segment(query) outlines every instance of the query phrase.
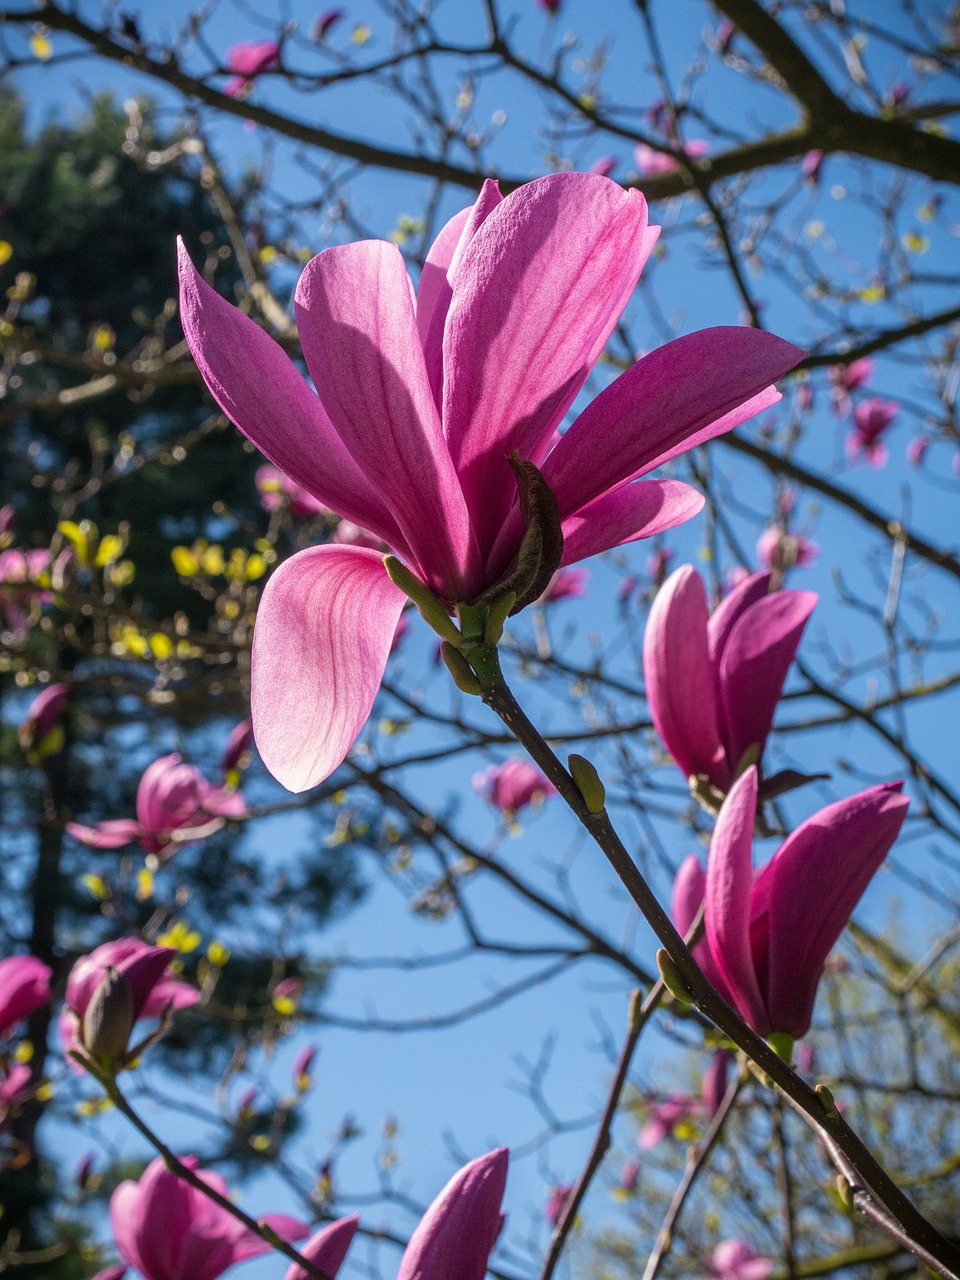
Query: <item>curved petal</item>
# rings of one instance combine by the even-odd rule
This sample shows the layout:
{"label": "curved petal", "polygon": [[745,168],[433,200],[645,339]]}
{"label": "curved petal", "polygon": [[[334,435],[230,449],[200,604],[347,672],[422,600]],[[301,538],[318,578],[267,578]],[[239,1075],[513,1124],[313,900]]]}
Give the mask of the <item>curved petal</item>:
{"label": "curved petal", "polygon": [[487,178],[474,205],[454,217],[443,229],[427,255],[420,281],[417,299],[417,323],[430,384],[438,409],[442,408],[443,366],[443,336],[452,294],[451,282],[465,250],[488,215],[502,200],[497,182]]}
{"label": "curved petal", "polygon": [[459,1280],[484,1280],[488,1259],[502,1226],[500,1207],[507,1175],[508,1150],[500,1148],[472,1161],[455,1174],[429,1207],[411,1236],[399,1265],[397,1280],[448,1280],[455,1276]]}
{"label": "curved petal", "polygon": [[266,766],[289,790],[302,791],[322,781],[341,763],[370,713],[388,657],[396,626],[407,599],[387,576],[381,555],[368,549],[327,545],[304,550],[283,563],[268,581],[262,597],[254,632],[252,658],[252,715],[256,744]]}
{"label": "curved petal", "polygon": [[[696,855],[690,854],[679,867],[674,883],[671,904],[671,916],[678,931],[685,937],[693,924],[704,901],[706,880],[704,868]],[[700,941],[692,948],[693,955],[707,979],[717,987],[717,973],[706,937],[702,936]]]}
{"label": "curved petal", "polygon": [[0,962],[0,1036],[15,1024],[28,1017],[36,1010],[52,1000],[50,981],[52,974],[50,967],[37,957],[31,955],[10,956]]}
{"label": "curved petal", "polygon": [[760,974],[773,1029],[800,1038],[809,1028],[819,979],[826,960],[875,871],[879,868],[899,833],[909,802],[898,783],[877,786],[824,809],[793,831],[758,877],[754,893],[753,930],[766,936],[768,948],[766,972]]}
{"label": "curved petal", "polygon": [[409,276],[398,246],[380,241],[365,241],[324,250],[305,267],[296,291],[297,319],[305,357],[320,396],[339,435],[356,462],[390,508],[426,582],[450,602],[470,598],[480,586],[479,561],[463,496],[441,429],[439,416],[429,387],[423,353],[417,333]]}
{"label": "curved petal", "polygon": [[468,246],[456,270],[443,344],[443,419],[445,432],[484,553],[488,551],[515,496],[515,484],[506,460],[514,450],[538,465],[554,432],[582,386],[632,292],[657,235],[648,227],[644,197],[597,175],[562,173],[538,179],[510,194],[488,216]]}
{"label": "curved petal", "polygon": [[807,591],[780,591],[766,596],[749,607],[733,625],[724,647],[718,671],[721,711],[720,726],[731,768],[735,769],[749,747],[756,745],[762,753],[789,668],[793,660],[805,626],[818,598],[815,593]]}
{"label": "curved petal", "polygon": [[644,639],[643,664],[648,699],[654,724],[665,746],[686,777],[704,774],[722,790],[729,781],[718,727],[713,671],[709,662],[706,639],[707,605],[703,582],[691,565],[676,570],[660,588],[651,608]]}
{"label": "curved petal", "polygon": [[[300,1251],[303,1256],[328,1277],[335,1277],[344,1259],[355,1234],[360,1220],[358,1214],[332,1222],[314,1235]],[[306,1271],[294,1263],[285,1273],[284,1280],[310,1280]]]}
{"label": "curved petal", "polygon": [[602,497],[563,521],[564,549],[561,565],[567,565],[627,542],[656,535],[683,523],[697,515],[704,505],[704,496],[685,483],[669,480],[657,481],[634,482]]}
{"label": "curved petal", "polygon": [[91,828],[75,822],[67,822],[65,829],[67,833],[90,847],[104,849],[116,849],[139,840],[141,833],[140,824],[132,819],[104,820]]}
{"label": "curved petal", "polygon": [[639,360],[596,397],[560,439],[541,469],[557,499],[562,515],[567,515],[614,487],[733,427],[781,397],[770,385],[802,359],[804,352],[770,333],[745,327],[716,327],[675,339]]}
{"label": "curved petal", "polygon": [[717,989],[759,1034],[766,1035],[771,1029],[754,966],[751,947],[752,840],[758,792],[757,769],[751,766],[734,784],[722,805],[710,844],[705,885],[705,920],[708,945],[717,968]]}
{"label": "curved petal", "polygon": [[749,576],[730,591],[711,614],[708,624],[708,644],[711,661],[718,668],[730,632],[735,623],[748,607],[768,595],[773,572],[766,570]]}
{"label": "curved petal", "polygon": [[282,348],[263,330],[204,282],[181,241],[179,251],[181,321],[192,355],[214,399],[238,428],[283,472],[340,515],[373,530],[397,550],[403,551],[402,535],[382,499],[347,451],[319,400]]}

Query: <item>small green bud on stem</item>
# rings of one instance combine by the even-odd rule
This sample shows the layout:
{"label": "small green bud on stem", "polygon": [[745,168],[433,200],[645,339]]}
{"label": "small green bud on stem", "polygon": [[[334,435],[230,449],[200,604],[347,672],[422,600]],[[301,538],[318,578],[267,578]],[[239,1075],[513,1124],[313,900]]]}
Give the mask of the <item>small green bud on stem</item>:
{"label": "small green bud on stem", "polygon": [[815,1091],[826,1114],[829,1114],[837,1110],[835,1100],[831,1090],[825,1084],[816,1084]]}
{"label": "small green bud on stem", "polygon": [[595,766],[583,756],[571,753],[568,757],[569,771],[583,799],[588,811],[592,814],[600,814],[605,806],[605,789]]}
{"label": "small green bud on stem", "polygon": [[657,964],[661,979],[665,987],[678,1003],[688,1006],[694,1002],[692,995],[689,991],[680,972],[666,948],[659,948],[656,955]]}
{"label": "small green bud on stem", "polygon": [[388,555],[384,557],[384,567],[392,582],[414,603],[424,620],[433,629],[446,641],[455,647],[459,646],[461,635],[442,604],[423,582],[414,574],[395,556]]}

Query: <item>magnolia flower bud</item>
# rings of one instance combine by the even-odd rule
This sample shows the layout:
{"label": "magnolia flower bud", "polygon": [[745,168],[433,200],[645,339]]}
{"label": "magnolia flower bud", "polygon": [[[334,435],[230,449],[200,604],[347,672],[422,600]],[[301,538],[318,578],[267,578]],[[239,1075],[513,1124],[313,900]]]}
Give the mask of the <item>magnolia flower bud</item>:
{"label": "magnolia flower bud", "polygon": [[605,806],[605,789],[595,766],[584,757],[577,754],[571,754],[568,758],[569,771],[583,799],[589,813],[598,814],[602,812]]}
{"label": "magnolia flower bud", "polygon": [[126,1049],[134,1021],[133,999],[129,985],[121,972],[110,965],[97,987],[84,1013],[82,1027],[82,1044],[89,1054],[98,1061],[112,1061],[122,1057]]}

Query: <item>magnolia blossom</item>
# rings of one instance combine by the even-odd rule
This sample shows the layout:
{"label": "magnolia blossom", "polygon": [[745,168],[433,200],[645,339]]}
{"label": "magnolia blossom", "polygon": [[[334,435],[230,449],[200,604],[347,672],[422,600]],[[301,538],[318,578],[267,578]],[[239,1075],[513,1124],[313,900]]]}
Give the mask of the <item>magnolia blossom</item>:
{"label": "magnolia blossom", "polygon": [[70,694],[70,686],[64,683],[54,683],[42,690],[32,701],[23,720],[18,728],[18,741],[32,762],[37,762],[62,750],[64,739],[64,732],[61,718]]}
{"label": "magnolia blossom", "polygon": [[242,818],[248,810],[240,793],[210,784],[195,766],[184,763],[179,754],[173,753],[155,761],[145,770],[138,787],[136,804],[137,818],[105,820],[90,828],[74,822],[66,824],[66,831],[93,848],[116,849],[137,841],[147,853],[162,859],[168,858],[180,846],[202,838],[220,828],[226,820]]}
{"label": "magnolia blossom", "polygon": [[[383,539],[449,612],[499,587],[517,564],[526,521],[519,487],[543,484],[556,501],[560,534],[552,539],[562,566],[684,522],[700,509],[703,497],[677,480],[635,481],[662,462],[739,424],[780,398],[771,384],[798,362],[800,351],[764,331],[737,327],[712,329],[677,339],[639,361],[601,392],[562,436],[558,430],[605,345],[656,241],[643,197],[595,174],[560,173],[531,182],[502,199],[494,182],[444,227],[428,254],[415,298],[397,245],[372,240],[327,249],[307,264],[296,291],[298,329],[316,395],[278,344],[204,282],[181,247],[181,316],[190,348],[217,403],[269,459],[333,510]],[[253,643],[252,712],[258,748],[269,770],[293,791],[316,785],[340,764],[370,713],[406,596],[385,573],[381,555],[365,548],[324,545],[300,551],[275,570],[262,595]],[[544,588],[534,576],[531,599]]]}
{"label": "magnolia blossom", "polygon": [[[665,1101],[652,1103],[647,1110],[647,1120],[638,1134],[637,1143],[641,1150],[651,1149],[664,1139],[673,1135],[679,1127],[711,1118],[716,1114],[725,1095],[728,1068],[731,1055],[725,1049],[715,1052],[703,1078],[700,1097],[673,1092]],[[675,924],[685,934],[699,907],[699,902],[692,917],[682,925],[675,916]]]}
{"label": "magnolia blossom", "polygon": [[746,1242],[739,1239],[730,1239],[721,1242],[713,1250],[708,1260],[709,1272],[709,1280],[765,1280],[773,1269],[773,1260],[757,1255]]}
{"label": "magnolia blossom", "polygon": [[486,770],[475,775],[473,779],[473,787],[506,816],[512,817],[527,805],[542,803],[545,798],[556,793],[556,789],[540,770],[522,759],[511,759],[500,765],[491,766]]}
{"label": "magnolia blossom", "polygon": [[253,735],[251,720],[244,720],[236,725],[231,731],[220,762],[220,771],[226,785],[235,789],[242,772],[249,764]]}
{"label": "magnolia blossom", "polygon": [[558,1224],[574,1190],[574,1184],[559,1184],[550,1188],[547,1202],[544,1212],[546,1218],[554,1227]]}
{"label": "magnolia blossom", "polygon": [[[668,152],[657,150],[646,144],[638,144],[634,151],[634,157],[640,177],[652,177],[678,170],[681,164],[676,156]],[[689,139],[679,144],[679,148],[688,158],[695,158],[707,155],[710,149],[709,143],[701,139]]]}
{"label": "magnolia blossom", "polygon": [[618,163],[617,157],[610,155],[604,155],[593,162],[587,172],[609,178],[612,176],[617,167]]}
{"label": "magnolia blossom", "polygon": [[719,792],[726,792],[749,750],[760,760],[786,676],[817,597],[808,591],[770,591],[771,573],[754,573],[733,590],[709,617],[703,580],[691,565],[677,569],[661,587],[651,608],[644,640],[643,662],[651,716],[664,745],[688,778],[704,777]]}
{"label": "magnolia blossom", "polygon": [[276,467],[266,464],[256,469],[255,482],[263,509],[269,513],[281,508],[286,507],[294,518],[309,519],[332,513],[307,490]]}
{"label": "magnolia blossom", "polygon": [[806,566],[814,561],[819,552],[819,545],[802,534],[790,533],[781,524],[774,524],[767,527],[761,534],[757,541],[756,552],[759,563],[782,576],[791,568]]}
{"label": "magnolia blossom", "polygon": [[922,433],[913,437],[907,446],[906,455],[908,462],[913,466],[921,466],[931,443],[931,437]]}
{"label": "magnolia blossom", "polygon": [[343,17],[343,11],[339,9],[331,9],[320,12],[313,23],[313,39],[321,43],[331,29]]}
{"label": "magnolia blossom", "polygon": [[539,604],[550,604],[565,598],[581,597],[585,594],[587,582],[589,578],[589,571],[585,569],[563,569],[556,572],[539,598]]}
{"label": "magnolia blossom", "polygon": [[[235,1264],[269,1251],[271,1246],[227,1211],[167,1169],[161,1157],[149,1164],[138,1182],[126,1180],[119,1185],[110,1199],[110,1217],[118,1250],[124,1261],[138,1270],[145,1280],[214,1280]],[[287,1215],[271,1214],[262,1218],[282,1238],[290,1242],[308,1235],[307,1225]],[[204,1183],[226,1197],[230,1194],[226,1183],[218,1174],[199,1169],[195,1156],[182,1160]],[[349,1239],[342,1245],[345,1252]]]}
{"label": "magnolia blossom", "polygon": [[821,149],[812,149],[805,154],[801,167],[801,170],[804,180],[815,186],[818,185],[822,165],[825,158],[825,152]]}
{"label": "magnolia blossom", "polygon": [[501,1147],[469,1163],[454,1175],[430,1206],[412,1234],[402,1257],[397,1275],[398,1280],[484,1280],[490,1254],[501,1230],[503,1219],[500,1209],[508,1167],[508,1150]]}
{"label": "magnolia blossom", "polygon": [[[734,784],[722,806],[711,842],[705,875],[697,859],[686,863],[685,911],[705,903],[706,965],[702,946],[694,952],[708,979],[748,1024],[763,1036],[778,1032],[798,1040],[810,1027],[818,982],[828,956],[868,884],[897,837],[909,803],[900,793],[902,782],[877,786],[831,805],[801,824],[784,842],[767,865],[755,876],[752,865],[752,842],[758,794],[758,772],[752,765]],[[674,909],[678,927],[683,927],[675,895]]]}
{"label": "magnolia blossom", "polygon": [[272,41],[238,44],[230,49],[227,56],[227,66],[235,74],[224,87],[224,94],[233,97],[243,97],[249,92],[256,77],[266,71],[274,69],[279,66],[281,48],[279,43]]}
{"label": "magnolia blossom", "polygon": [[[331,1223],[315,1234],[300,1251],[303,1257],[331,1279],[337,1274],[359,1225],[359,1217],[355,1215]],[[311,1280],[310,1273],[294,1262],[285,1273],[284,1280]]]}
{"label": "magnolia blossom", "polygon": [[68,979],[59,1026],[65,1053],[84,1048],[82,1028],[86,1014],[104,979],[112,973],[121,975],[130,993],[129,1030],[142,1018],[161,1018],[171,1011],[195,1005],[200,999],[199,993],[185,981],[168,976],[168,969],[176,954],[172,949],[152,946],[138,938],[130,937],[104,943],[75,962]]}
{"label": "magnolia blossom", "polygon": [[53,998],[50,985],[51,969],[40,959],[31,955],[7,957],[0,962],[0,1036],[4,1036],[17,1024],[26,1019],[37,1009],[48,1003]]}
{"label": "magnolia blossom", "polygon": [[46,576],[50,570],[51,554],[48,548],[40,548],[22,551],[13,547],[0,552],[0,622],[18,638],[22,638],[28,630],[31,608],[48,603],[53,599],[52,592],[46,586]]}
{"label": "magnolia blossom", "polygon": [[5,1071],[0,1068],[0,1131],[2,1131],[7,1121],[15,1115],[31,1095],[31,1068],[24,1064],[16,1064]]}
{"label": "magnolia blossom", "polygon": [[865,457],[874,468],[884,466],[888,458],[888,450],[881,438],[899,412],[899,404],[879,397],[871,397],[856,405],[853,416],[854,430],[847,436],[846,447],[848,460],[853,463]]}

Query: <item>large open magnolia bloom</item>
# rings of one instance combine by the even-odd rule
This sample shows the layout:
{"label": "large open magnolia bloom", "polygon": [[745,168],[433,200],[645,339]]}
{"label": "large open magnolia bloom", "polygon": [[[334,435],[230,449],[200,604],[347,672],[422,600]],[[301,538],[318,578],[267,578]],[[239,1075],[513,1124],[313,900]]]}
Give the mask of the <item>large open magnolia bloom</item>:
{"label": "large open magnolia bloom", "polygon": [[643,664],[652,719],[665,746],[687,778],[705,777],[719,792],[726,793],[747,751],[752,747],[760,760],[783,685],[807,621],[818,599],[814,592],[789,590],[770,592],[771,572],[754,573],[737,586],[710,616],[703,581],[691,565],[677,569],[660,588],[651,609],[644,639]]}
{"label": "large open magnolia bloom", "polygon": [[[111,1196],[110,1215],[117,1246],[122,1258],[148,1280],[214,1280],[233,1265],[269,1251],[271,1246],[228,1212],[166,1168],[161,1157],[150,1163],[138,1182],[122,1181]],[[287,1242],[307,1236],[308,1227],[298,1220],[283,1214],[267,1214],[261,1219]],[[216,1173],[198,1169],[194,1156],[183,1159],[202,1181],[225,1197],[230,1194],[226,1182]]]}
{"label": "large open magnolia bloom", "polygon": [[[557,500],[565,564],[681,524],[701,508],[698,492],[675,480],[633,482],[668,459],[739,424],[780,398],[771,384],[795,365],[802,353],[774,335],[743,327],[716,328],[682,337],[642,358],[599,394],[562,436],[558,431],[629,299],[660,229],[648,226],[645,199],[598,175],[563,172],[529,183],[502,199],[494,182],[443,228],[428,255],[416,295],[396,245],[371,240],[327,249],[307,264],[296,291],[297,324],[315,393],[276,342],[205,283],[181,250],[181,317],[190,349],[219,406],[271,461],[333,511],[381,537],[449,610],[500,583],[516,561],[525,527],[511,458],[535,465]],[[252,709],[257,746],[270,772],[293,791],[317,784],[341,762],[371,712],[405,596],[385,574],[382,555],[363,547],[326,545],[303,550],[281,565],[265,587],[254,636]]]}
{"label": "large open magnolia bloom", "polygon": [[876,786],[819,811],[790,834],[767,865],[755,876],[752,864],[752,843],[758,796],[757,769],[751,765],[735,783],[723,803],[711,841],[705,874],[694,856],[684,864],[686,884],[681,902],[674,896],[675,920],[679,929],[687,929],[703,901],[709,968],[695,952],[708,979],[754,1030],[764,1036],[777,1032],[798,1040],[809,1029],[819,980],[828,956],[871,879],[897,837],[909,803],[900,793],[902,782]]}

